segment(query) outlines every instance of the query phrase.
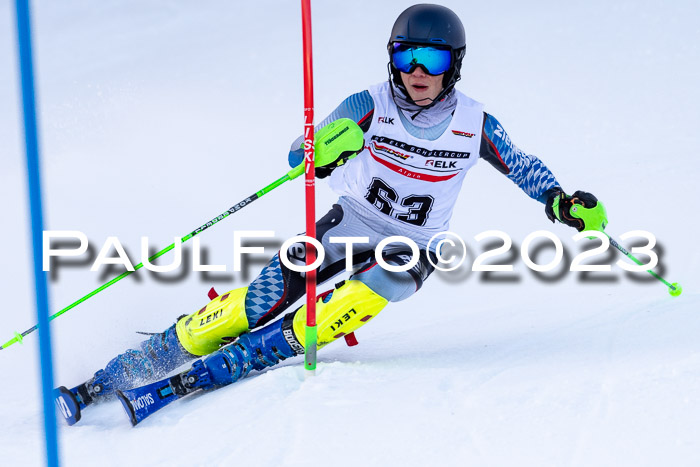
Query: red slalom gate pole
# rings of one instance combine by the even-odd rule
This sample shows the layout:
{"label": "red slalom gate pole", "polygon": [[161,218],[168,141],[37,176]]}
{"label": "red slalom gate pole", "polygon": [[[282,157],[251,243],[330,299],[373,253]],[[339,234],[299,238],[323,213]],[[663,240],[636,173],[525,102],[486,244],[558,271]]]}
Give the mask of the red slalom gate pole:
{"label": "red slalom gate pole", "polygon": [[[310,0],[301,0],[302,17],[304,88],[304,144],[305,178],[306,236],[316,239],[315,212],[315,173],[314,150],[314,118],[312,40]],[[317,341],[316,308],[316,269],[306,272],[306,302],[307,308],[305,336],[305,368],[314,375],[316,367]],[[307,241],[306,246],[306,266],[312,265],[316,260],[316,254],[315,247]]]}

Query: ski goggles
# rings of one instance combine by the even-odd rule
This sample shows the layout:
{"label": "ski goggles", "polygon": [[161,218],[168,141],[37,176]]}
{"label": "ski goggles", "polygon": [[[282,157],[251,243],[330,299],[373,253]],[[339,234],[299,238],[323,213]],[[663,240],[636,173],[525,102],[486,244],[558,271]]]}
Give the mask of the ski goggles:
{"label": "ski goggles", "polygon": [[441,48],[429,46],[424,46],[395,42],[391,44],[391,61],[394,67],[400,71],[406,73],[412,73],[419,65],[427,73],[432,76],[443,74],[451,68],[452,62],[452,51],[448,48]]}

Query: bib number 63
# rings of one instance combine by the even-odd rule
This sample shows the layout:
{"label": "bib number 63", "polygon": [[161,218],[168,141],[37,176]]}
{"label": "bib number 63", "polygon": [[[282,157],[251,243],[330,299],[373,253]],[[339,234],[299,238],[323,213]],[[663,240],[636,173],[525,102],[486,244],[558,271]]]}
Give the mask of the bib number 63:
{"label": "bib number 63", "polygon": [[[405,197],[400,200],[396,191],[380,178],[374,177],[365,196],[366,200],[383,213],[401,221],[418,226],[423,226],[426,222],[430,211],[434,202],[434,197],[427,195],[410,195]],[[407,209],[399,209],[403,207]]]}

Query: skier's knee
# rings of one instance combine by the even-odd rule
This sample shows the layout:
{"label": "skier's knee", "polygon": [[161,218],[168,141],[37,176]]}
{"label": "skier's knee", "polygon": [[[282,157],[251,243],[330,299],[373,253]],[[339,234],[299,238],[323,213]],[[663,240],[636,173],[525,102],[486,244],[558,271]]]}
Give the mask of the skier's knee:
{"label": "skier's knee", "polygon": [[[396,302],[404,300],[412,295],[422,287],[423,283],[434,269],[428,260],[425,252],[421,252],[418,262],[411,268],[405,271],[389,271],[375,263],[370,267],[355,274],[352,278],[362,282],[375,292],[391,302]],[[394,253],[384,257],[385,262],[393,266],[401,266],[408,263],[411,259],[411,255],[404,253]]]}
{"label": "skier's knee", "polygon": [[[335,289],[320,295],[316,302],[318,348],[320,348],[337,339],[351,333],[366,323],[379,313],[387,304],[388,300],[371,289],[365,284],[357,280],[348,280]],[[295,312],[293,320],[293,328],[294,334],[302,347],[305,345],[306,308],[305,304]]]}
{"label": "skier's knee", "polygon": [[245,310],[245,299],[247,288],[239,288],[215,298],[201,309],[180,319],[176,325],[176,329],[178,340],[185,350],[191,354],[199,356],[210,354],[216,350],[222,345],[231,342],[242,333],[248,330],[248,322]]}
{"label": "skier's knee", "polygon": [[368,270],[354,275],[353,279],[357,280],[363,283],[390,302],[397,302],[405,299],[411,296],[417,289],[416,282],[408,271],[396,272],[391,272],[382,268],[377,265]]}

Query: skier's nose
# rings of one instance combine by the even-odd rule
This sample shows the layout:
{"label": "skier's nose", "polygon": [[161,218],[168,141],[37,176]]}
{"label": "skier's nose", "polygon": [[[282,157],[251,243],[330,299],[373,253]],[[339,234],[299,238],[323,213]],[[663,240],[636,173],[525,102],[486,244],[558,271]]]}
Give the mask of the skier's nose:
{"label": "skier's nose", "polygon": [[416,77],[420,77],[421,78],[427,76],[427,75],[423,69],[421,68],[423,67],[417,66],[411,74]]}

